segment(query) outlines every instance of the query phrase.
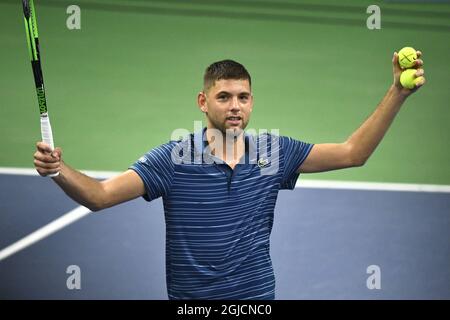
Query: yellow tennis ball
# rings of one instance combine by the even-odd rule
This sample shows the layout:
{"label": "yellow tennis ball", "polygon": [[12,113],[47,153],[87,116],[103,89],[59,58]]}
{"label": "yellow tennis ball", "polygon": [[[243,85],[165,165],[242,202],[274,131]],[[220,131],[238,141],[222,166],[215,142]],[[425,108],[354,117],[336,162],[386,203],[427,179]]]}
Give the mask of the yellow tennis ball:
{"label": "yellow tennis ball", "polygon": [[417,59],[417,53],[415,49],[411,47],[403,47],[398,53],[398,61],[401,68],[405,69],[414,67],[416,59]]}
{"label": "yellow tennis ball", "polygon": [[417,70],[415,69],[407,69],[403,71],[400,77],[400,82],[403,87],[408,89],[412,89],[415,88],[416,84],[421,81],[423,77],[421,76],[416,78],[415,74]]}

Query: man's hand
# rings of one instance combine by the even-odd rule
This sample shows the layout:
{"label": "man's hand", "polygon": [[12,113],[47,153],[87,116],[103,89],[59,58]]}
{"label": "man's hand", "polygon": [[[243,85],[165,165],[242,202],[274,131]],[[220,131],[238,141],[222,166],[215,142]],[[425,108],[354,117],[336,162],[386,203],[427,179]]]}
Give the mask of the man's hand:
{"label": "man's hand", "polygon": [[[397,89],[400,94],[406,97],[418,90],[422,86],[425,84],[425,78],[417,83],[415,88],[409,89],[403,88],[400,82],[400,76],[403,70],[400,67],[398,63],[398,53],[395,51],[392,60],[394,81],[393,86]],[[414,68],[418,70],[415,75],[417,77],[424,76],[423,60],[419,58],[423,55],[420,51],[417,51],[417,55],[418,59],[415,62]]]}
{"label": "man's hand", "polygon": [[61,166],[62,160],[61,161],[62,151],[59,147],[52,151],[49,145],[43,142],[37,142],[36,145],[37,150],[34,154],[34,164],[37,171],[41,176],[47,176],[47,175],[59,172],[61,170]]}

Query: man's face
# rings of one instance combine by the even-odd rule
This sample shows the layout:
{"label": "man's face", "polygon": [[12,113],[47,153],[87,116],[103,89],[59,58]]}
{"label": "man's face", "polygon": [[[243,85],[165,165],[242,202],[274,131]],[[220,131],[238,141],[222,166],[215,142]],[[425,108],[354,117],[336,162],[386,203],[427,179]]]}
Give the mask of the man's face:
{"label": "man's face", "polygon": [[198,96],[198,103],[200,108],[206,115],[208,123],[208,128],[215,128],[226,134],[228,129],[236,133],[240,132],[245,129],[250,119],[253,105],[253,98],[251,93],[249,80],[222,79],[217,81],[207,92],[201,92]]}

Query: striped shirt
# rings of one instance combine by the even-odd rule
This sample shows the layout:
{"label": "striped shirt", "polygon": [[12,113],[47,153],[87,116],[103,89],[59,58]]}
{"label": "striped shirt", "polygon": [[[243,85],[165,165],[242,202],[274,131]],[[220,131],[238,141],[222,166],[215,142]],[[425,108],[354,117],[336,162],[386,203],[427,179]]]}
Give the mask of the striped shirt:
{"label": "striped shirt", "polygon": [[273,224],[275,205],[279,189],[293,189],[299,175],[296,171],[308,155],[313,145],[287,137],[265,134],[257,136],[245,135],[246,154],[242,161],[233,169],[211,154],[206,141],[204,130],[179,141],[172,141],[155,148],[148,152],[130,167],[142,178],[146,189],[145,200],[150,201],[159,197],[163,198],[166,227],[166,278],[169,299],[274,299],[275,281],[269,250],[270,245],[269,240]]}

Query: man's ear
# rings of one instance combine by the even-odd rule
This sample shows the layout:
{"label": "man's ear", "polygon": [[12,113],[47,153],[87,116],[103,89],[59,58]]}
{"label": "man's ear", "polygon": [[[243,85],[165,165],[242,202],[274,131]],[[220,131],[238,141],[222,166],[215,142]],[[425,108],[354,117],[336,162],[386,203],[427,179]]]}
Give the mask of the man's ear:
{"label": "man's ear", "polygon": [[200,109],[203,113],[207,113],[208,110],[206,100],[206,94],[202,91],[203,92],[199,92],[197,98],[197,103]]}

